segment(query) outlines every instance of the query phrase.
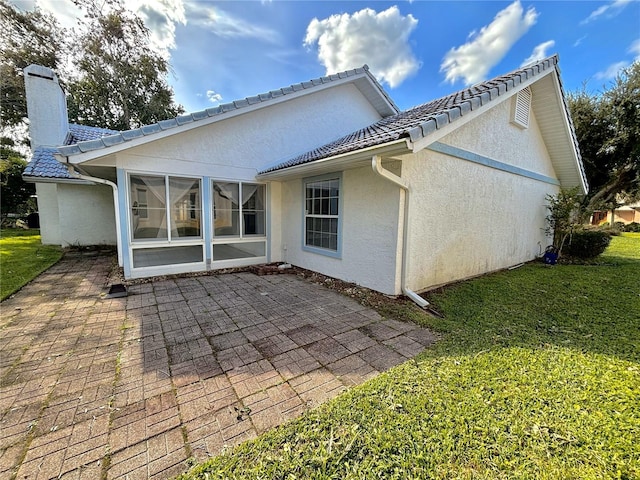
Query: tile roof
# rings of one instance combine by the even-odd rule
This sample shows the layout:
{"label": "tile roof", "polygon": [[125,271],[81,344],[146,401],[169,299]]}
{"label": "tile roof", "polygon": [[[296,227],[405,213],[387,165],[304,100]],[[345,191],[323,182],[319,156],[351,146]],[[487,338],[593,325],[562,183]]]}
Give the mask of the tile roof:
{"label": "tile roof", "polygon": [[380,145],[406,137],[412,141],[420,139],[488,103],[516,87],[525,81],[555,67],[559,58],[555,55],[537,63],[467,88],[449,95],[385,118],[373,124],[327,144],[259,172],[263,174],[316,161],[338,155],[353,152],[361,149]]}
{"label": "tile roof", "polygon": [[[29,178],[47,178],[54,179],[77,180],[70,175],[67,167],[55,159],[54,155],[58,153],[61,147],[38,147],[34,151],[31,159],[24,171],[23,176]],[[65,140],[65,145],[72,145],[84,141],[91,141],[108,135],[112,135],[119,132],[113,130],[74,124],[69,124],[69,131]]]}
{"label": "tile roof", "polygon": [[[173,119],[163,120],[156,123],[98,138],[91,139],[60,148],[60,153],[66,156],[75,155],[124,143],[135,139],[154,134],[188,124],[201,121],[208,118],[217,116],[231,111],[238,110],[257,104],[266,102],[304,90],[313,88],[336,81],[365,73],[379,86],[377,82],[369,72],[369,67],[365,65],[362,67],[322,77],[299,83],[293,85],[217,106],[193,113],[179,116]],[[394,102],[380,86],[378,91],[392,107],[395,111],[399,111]]]}
{"label": "tile roof", "polygon": [[33,178],[31,177],[59,179],[70,179],[74,178],[69,173],[66,166],[56,160],[54,154],[58,153],[58,149],[50,147],[38,147],[33,152],[32,157],[23,173],[23,177]]}

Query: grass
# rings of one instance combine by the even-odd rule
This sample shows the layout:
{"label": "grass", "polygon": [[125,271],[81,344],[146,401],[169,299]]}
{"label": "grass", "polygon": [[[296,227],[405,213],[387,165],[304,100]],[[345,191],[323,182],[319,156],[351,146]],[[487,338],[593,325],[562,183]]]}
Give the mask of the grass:
{"label": "grass", "polygon": [[40,238],[39,230],[2,229],[0,233],[0,302],[21,288],[34,278],[54,264],[62,257],[62,250],[56,246],[42,246]]}
{"label": "grass", "polygon": [[429,294],[428,298],[446,318],[430,318],[411,305],[387,306],[385,315],[412,319],[441,332],[444,338],[423,354],[293,421],[192,469],[183,479],[253,478],[276,479],[444,478],[451,479],[549,479],[568,478],[593,479],[640,479],[640,268],[640,233],[615,237],[606,253],[594,264],[546,266],[538,263],[460,283]]}

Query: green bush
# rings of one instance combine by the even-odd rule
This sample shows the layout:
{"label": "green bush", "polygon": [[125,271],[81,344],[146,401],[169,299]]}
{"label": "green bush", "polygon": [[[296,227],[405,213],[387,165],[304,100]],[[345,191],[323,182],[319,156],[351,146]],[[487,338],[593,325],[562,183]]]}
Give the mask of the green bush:
{"label": "green bush", "polygon": [[611,233],[600,229],[592,229],[590,230],[581,230],[574,232],[571,236],[569,241],[565,244],[563,252],[567,255],[583,259],[588,259],[596,257],[604,252],[611,240]]}
{"label": "green bush", "polygon": [[640,233],[640,223],[636,222],[632,222],[632,223],[626,225],[625,227],[625,231],[627,232],[631,232]]}

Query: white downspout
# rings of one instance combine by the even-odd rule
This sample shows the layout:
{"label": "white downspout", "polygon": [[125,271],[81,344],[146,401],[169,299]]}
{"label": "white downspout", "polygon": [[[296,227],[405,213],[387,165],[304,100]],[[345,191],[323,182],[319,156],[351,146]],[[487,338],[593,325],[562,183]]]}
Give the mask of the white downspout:
{"label": "white downspout", "polygon": [[375,173],[400,187],[404,193],[404,214],[402,238],[403,240],[403,246],[401,270],[401,288],[403,293],[422,308],[428,307],[429,303],[412,290],[407,287],[407,272],[409,260],[409,197],[410,191],[409,187],[401,178],[382,167],[382,158],[376,154],[372,158],[372,168]]}
{"label": "white downspout", "polygon": [[118,266],[123,267],[122,249],[121,240],[121,234],[120,215],[118,193],[118,188],[116,184],[108,180],[83,174],[76,170],[73,165],[67,163],[67,167],[71,175],[76,178],[96,183],[107,185],[112,188],[115,214],[116,236],[117,248]]}

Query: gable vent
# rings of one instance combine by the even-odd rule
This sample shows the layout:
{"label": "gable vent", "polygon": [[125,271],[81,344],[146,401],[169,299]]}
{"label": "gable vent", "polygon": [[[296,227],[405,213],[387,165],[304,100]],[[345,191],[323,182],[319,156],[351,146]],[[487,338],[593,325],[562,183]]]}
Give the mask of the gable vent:
{"label": "gable vent", "polygon": [[529,124],[531,101],[532,93],[530,87],[527,87],[517,93],[513,100],[512,115],[511,122],[522,128],[528,128]]}

